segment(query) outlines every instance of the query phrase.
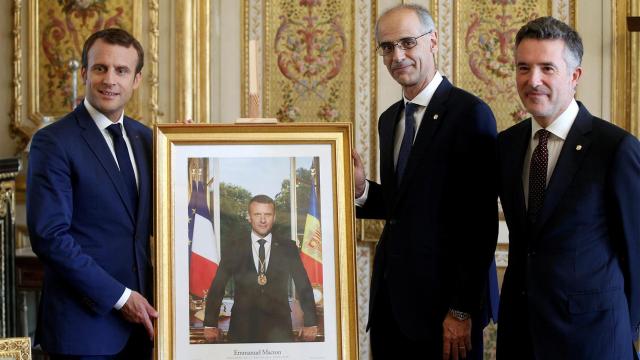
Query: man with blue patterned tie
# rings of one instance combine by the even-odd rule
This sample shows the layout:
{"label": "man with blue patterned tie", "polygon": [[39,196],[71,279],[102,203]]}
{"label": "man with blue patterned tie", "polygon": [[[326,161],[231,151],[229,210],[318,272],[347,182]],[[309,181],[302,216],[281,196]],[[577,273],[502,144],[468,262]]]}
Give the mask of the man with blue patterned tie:
{"label": "man with blue patterned tie", "polygon": [[[366,179],[359,155],[354,152],[357,216],[363,218],[385,219],[386,223],[375,254],[370,300],[369,323],[373,359],[414,358],[417,353],[428,359],[482,358],[482,331],[489,316],[482,316],[482,311],[496,310],[496,304],[488,301],[487,272],[495,285],[495,266],[492,261],[497,239],[496,123],[490,108],[478,98],[454,86],[437,71],[435,63],[438,41],[433,20],[427,10],[417,5],[400,5],[384,12],[376,24],[377,49],[392,77],[402,86],[403,98],[381,114],[378,127],[380,143],[380,184]],[[493,286],[493,298],[497,300],[497,286]]]}
{"label": "man with blue patterned tie", "polygon": [[27,191],[27,220],[33,249],[44,265],[45,273],[35,341],[54,359],[150,359],[154,332],[152,321],[158,314],[147,300],[152,296],[152,273],[150,248],[152,193],[151,172],[152,156],[151,129],[124,115],[124,107],[140,83],[143,63],[143,50],[139,42],[123,29],[105,29],[92,34],[84,43],[81,70],[86,92],[84,101],[69,114],[34,135],[30,151]]}

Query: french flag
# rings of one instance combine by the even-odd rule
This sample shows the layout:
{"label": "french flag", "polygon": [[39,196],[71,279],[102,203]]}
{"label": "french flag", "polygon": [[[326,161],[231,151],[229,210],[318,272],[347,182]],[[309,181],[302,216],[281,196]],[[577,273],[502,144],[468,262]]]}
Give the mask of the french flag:
{"label": "french flag", "polygon": [[216,239],[209,209],[206,199],[206,187],[202,181],[192,181],[191,186],[191,197],[189,203],[189,238],[191,246],[189,278],[189,286],[191,294],[200,298],[204,298],[216,274],[220,258]]}

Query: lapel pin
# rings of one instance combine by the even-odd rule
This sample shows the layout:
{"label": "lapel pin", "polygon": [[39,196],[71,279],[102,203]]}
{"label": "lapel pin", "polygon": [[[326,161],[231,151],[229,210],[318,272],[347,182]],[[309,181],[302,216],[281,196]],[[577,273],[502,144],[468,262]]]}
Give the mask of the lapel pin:
{"label": "lapel pin", "polygon": [[437,120],[439,116],[438,114],[435,114],[433,117],[434,120]]}
{"label": "lapel pin", "polygon": [[577,145],[576,148],[577,151],[580,151],[582,149],[582,145]]}

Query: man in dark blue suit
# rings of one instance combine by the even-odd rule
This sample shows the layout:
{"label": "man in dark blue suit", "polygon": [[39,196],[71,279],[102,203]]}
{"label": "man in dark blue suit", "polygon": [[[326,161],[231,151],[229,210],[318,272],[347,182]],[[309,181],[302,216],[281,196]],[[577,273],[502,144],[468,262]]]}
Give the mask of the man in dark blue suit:
{"label": "man in dark blue suit", "polygon": [[[428,11],[418,5],[403,5],[392,8],[381,15],[376,26],[377,49],[394,80],[402,86],[403,98],[381,114],[378,127],[380,143],[380,184],[366,179],[359,155],[354,152],[357,216],[361,218],[385,219],[386,223],[376,250],[371,286],[369,322],[373,359],[423,358],[428,359],[482,358],[482,333],[487,317],[480,314],[491,306],[486,301],[487,279],[497,240],[497,194],[496,123],[490,108],[478,98],[454,86],[436,70],[435,59],[438,43],[433,21]],[[495,266],[492,275],[495,280]]]}
{"label": "man in dark blue suit", "polygon": [[256,195],[250,201],[248,207],[248,219],[252,229],[249,237],[244,235],[228,253],[224,253],[215,278],[211,283],[206,302],[204,325],[204,336],[209,341],[222,341],[222,335],[218,327],[218,319],[226,285],[230,280],[234,280],[234,303],[232,308],[228,336],[229,342],[249,343],[294,342],[288,293],[291,279],[293,280],[303,314],[303,326],[296,340],[315,341],[318,329],[313,291],[297,247],[294,241],[279,239],[271,233],[276,218],[274,200],[265,195]]}
{"label": "man in dark blue suit", "polygon": [[151,172],[152,156],[152,132],[143,125],[124,115],[124,107],[140,83],[143,63],[143,49],[137,40],[122,29],[106,29],[91,35],[84,44],[81,71],[86,90],[85,100],[72,112],[34,135],[30,150],[27,199],[27,218],[33,250],[44,264],[45,273],[35,341],[54,359],[150,359],[154,332],[151,320],[158,314],[147,300],[152,296],[152,273],[150,248],[152,192]]}
{"label": "man in dark blue suit", "polygon": [[640,145],[635,136],[590,114],[582,104],[574,100],[575,90],[582,73],[581,62],[583,46],[579,35],[566,24],[549,16],[533,20],[521,28],[516,37],[516,84],[522,102],[532,117],[501,133],[498,138],[500,165],[500,195],[509,231],[509,262],[502,287],[497,346],[497,359],[598,359],[634,359],[632,340],[637,338],[640,315]]}

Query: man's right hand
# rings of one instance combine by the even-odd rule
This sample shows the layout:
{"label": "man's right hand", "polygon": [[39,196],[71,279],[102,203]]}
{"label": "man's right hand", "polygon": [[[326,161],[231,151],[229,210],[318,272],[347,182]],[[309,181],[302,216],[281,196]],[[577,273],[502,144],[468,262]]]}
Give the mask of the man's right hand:
{"label": "man's right hand", "polygon": [[128,321],[134,323],[142,324],[145,328],[151,340],[153,341],[154,333],[153,325],[151,319],[155,319],[159,316],[157,312],[139,292],[132,291],[127,301],[120,310],[124,318]]}
{"label": "man's right hand", "polygon": [[352,157],[354,164],[354,176],[355,194],[355,198],[360,198],[363,194],[365,190],[366,183],[366,179],[364,167],[361,158],[355,149],[352,149]]}
{"label": "man's right hand", "polygon": [[221,340],[221,333],[219,329],[215,327],[205,327],[204,330],[204,336],[207,342],[216,342]]}

